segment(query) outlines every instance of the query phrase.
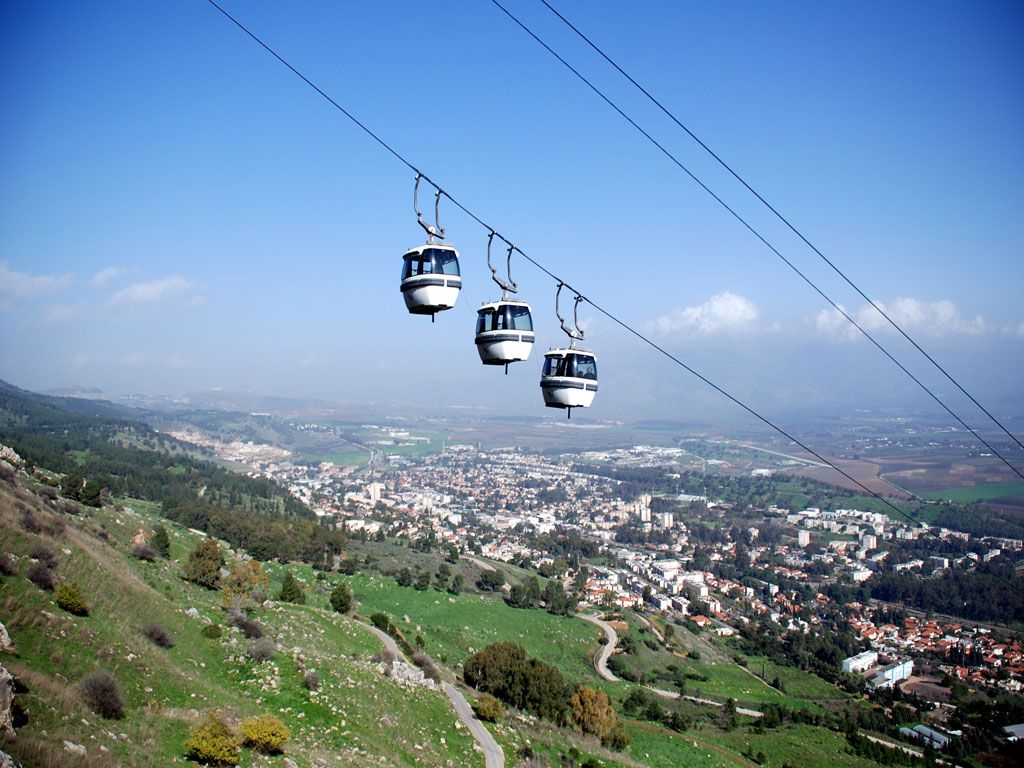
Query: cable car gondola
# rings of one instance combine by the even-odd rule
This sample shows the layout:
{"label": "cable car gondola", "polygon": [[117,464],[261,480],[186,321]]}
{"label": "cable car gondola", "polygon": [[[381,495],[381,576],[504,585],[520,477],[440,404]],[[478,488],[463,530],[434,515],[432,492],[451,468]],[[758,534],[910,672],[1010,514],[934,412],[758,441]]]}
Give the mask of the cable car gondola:
{"label": "cable car gondola", "polygon": [[540,383],[546,407],[566,408],[567,417],[571,417],[571,409],[577,407],[588,407],[592,404],[598,390],[596,358],[591,351],[577,348],[575,343],[585,335],[578,325],[577,308],[583,297],[577,294],[574,305],[574,318],[575,328],[570,328],[559,312],[558,299],[563,284],[559,283],[556,295],[556,313],[562,328],[570,338],[569,347],[553,347],[546,353]]}
{"label": "cable car gondola", "polygon": [[427,225],[418,208],[417,194],[421,175],[417,175],[414,191],[414,207],[418,222],[428,234],[427,243],[410,249],[404,254],[402,276],[400,288],[408,311],[412,314],[428,314],[432,317],[438,312],[454,308],[462,285],[458,260],[458,253],[454,246],[434,239],[444,237],[444,230],[439,223],[439,202],[442,191],[438,188],[435,195],[435,226]]}
{"label": "cable car gondola", "polygon": [[491,245],[495,234],[492,230],[488,240],[487,261],[492,273],[492,278],[503,290],[501,300],[485,303],[478,309],[475,342],[482,363],[486,365],[506,365],[506,374],[508,363],[527,360],[530,355],[535,338],[530,307],[525,301],[509,298],[509,293],[517,292],[519,286],[511,280],[510,263],[514,246],[510,244],[508,250],[508,281],[499,278],[491,262]]}

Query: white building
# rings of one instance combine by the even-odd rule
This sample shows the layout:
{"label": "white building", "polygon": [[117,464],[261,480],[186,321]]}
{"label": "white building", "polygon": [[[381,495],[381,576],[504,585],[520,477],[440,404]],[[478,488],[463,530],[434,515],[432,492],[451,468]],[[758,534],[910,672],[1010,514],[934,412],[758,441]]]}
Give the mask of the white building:
{"label": "white building", "polygon": [[798,545],[801,547],[805,547],[809,546],[811,540],[811,536],[810,531],[802,529],[798,532]]}
{"label": "white building", "polygon": [[857,673],[862,672],[876,665],[878,660],[878,653],[874,651],[865,651],[856,655],[843,660],[841,664],[841,670],[845,673]]}

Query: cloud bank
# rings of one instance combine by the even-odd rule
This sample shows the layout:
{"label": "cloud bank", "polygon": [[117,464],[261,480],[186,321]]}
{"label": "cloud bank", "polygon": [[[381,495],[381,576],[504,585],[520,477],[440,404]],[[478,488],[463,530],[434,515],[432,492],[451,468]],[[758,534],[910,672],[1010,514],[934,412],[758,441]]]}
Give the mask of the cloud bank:
{"label": "cloud bank", "polygon": [[[980,335],[991,330],[992,326],[979,315],[971,319],[965,318],[953,302],[946,300],[927,302],[912,298],[902,297],[888,304],[879,301],[875,304],[907,332],[931,336]],[[826,309],[816,314],[815,323],[818,332],[830,339],[841,341],[853,341],[863,338],[862,334],[835,309]],[[866,304],[851,312],[843,308],[860,326],[870,333],[895,330],[875,307]]]}
{"label": "cloud bank", "polygon": [[648,324],[646,330],[660,335],[707,336],[716,334],[737,335],[749,334],[759,330],[760,311],[754,303],[745,297],[727,291],[713,296],[700,305],[678,308]]}

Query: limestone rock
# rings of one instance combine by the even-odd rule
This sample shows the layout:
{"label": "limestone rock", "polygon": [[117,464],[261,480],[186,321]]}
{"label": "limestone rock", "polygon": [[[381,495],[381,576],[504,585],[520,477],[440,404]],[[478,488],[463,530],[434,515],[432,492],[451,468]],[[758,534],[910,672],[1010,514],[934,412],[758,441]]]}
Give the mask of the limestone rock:
{"label": "limestone rock", "polygon": [[13,723],[13,714],[12,710],[14,699],[14,679],[4,666],[0,665],[0,734],[12,736],[15,734]]}
{"label": "limestone rock", "polygon": [[0,768],[19,768],[18,764],[6,753],[0,750]]}
{"label": "limestone rock", "polygon": [[10,636],[3,623],[0,623],[0,652],[13,651],[13,645]]}
{"label": "limestone rock", "polygon": [[63,744],[64,751],[81,756],[85,756],[87,753],[86,747],[64,739]]}

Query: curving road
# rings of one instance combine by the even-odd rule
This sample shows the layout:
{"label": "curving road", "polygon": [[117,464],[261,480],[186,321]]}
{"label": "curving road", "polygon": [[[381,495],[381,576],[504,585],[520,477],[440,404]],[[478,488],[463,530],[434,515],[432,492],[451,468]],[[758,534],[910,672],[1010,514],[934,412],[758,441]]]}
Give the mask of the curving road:
{"label": "curving road", "polygon": [[577,617],[595,625],[603,630],[607,641],[594,660],[596,670],[603,679],[610,682],[616,682],[620,680],[608,669],[607,663],[617,644],[617,633],[611,625],[594,615],[582,613],[575,613]]}
{"label": "curving road", "polygon": [[[608,623],[591,614],[575,613],[576,617],[594,624],[603,630],[608,641],[594,661],[595,667],[602,678],[607,681],[614,682],[621,681],[607,668],[607,662],[614,650],[618,639],[615,629]],[[708,699],[687,695],[680,696],[679,693],[657,688],[652,686],[643,686],[660,697],[671,699],[677,699],[682,698],[695,703],[723,708],[724,704],[720,702]],[[759,711],[745,708],[737,707],[738,714],[755,718],[763,718],[763,713]]]}
{"label": "curving road", "polygon": [[460,691],[448,682],[442,682],[442,688],[452,703],[457,715],[468,728],[473,737],[484,752],[486,768],[504,768],[505,763],[503,751],[491,734],[474,715],[470,706]]}
{"label": "curving road", "polygon": [[[474,715],[470,705],[460,691],[448,682],[442,682],[440,686],[451,702],[460,720],[465,724],[484,755],[485,761],[485,768],[504,768],[505,764],[503,751],[491,734]],[[399,659],[405,659],[404,655],[393,637],[374,626],[360,621],[360,623],[380,639],[390,653]]]}

